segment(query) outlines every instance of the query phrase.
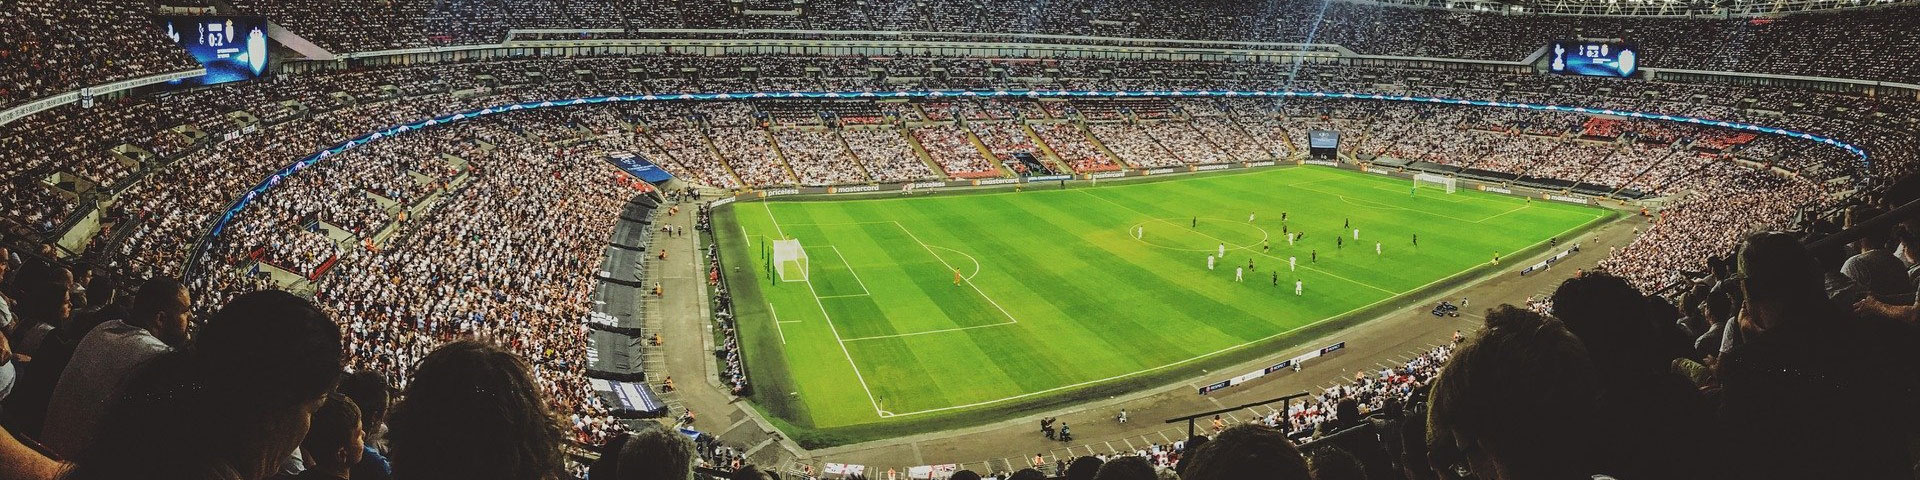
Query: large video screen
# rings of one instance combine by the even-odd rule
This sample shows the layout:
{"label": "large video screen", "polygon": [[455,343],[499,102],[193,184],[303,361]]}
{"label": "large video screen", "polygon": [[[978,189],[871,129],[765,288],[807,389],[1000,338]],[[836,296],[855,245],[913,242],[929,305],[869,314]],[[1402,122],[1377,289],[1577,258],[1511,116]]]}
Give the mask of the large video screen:
{"label": "large video screen", "polygon": [[1549,70],[1555,73],[1576,75],[1624,78],[1635,77],[1639,72],[1639,51],[1636,45],[1621,42],[1577,41],[1559,41],[1552,44]]}
{"label": "large video screen", "polygon": [[205,76],[177,81],[175,85],[191,86],[210,85],[257,78],[267,71],[269,51],[265,17],[227,16],[159,16],[155,18],[164,33],[183,48],[208,70]]}
{"label": "large video screen", "polygon": [[1340,135],[1338,131],[1314,130],[1309,132],[1309,148],[1338,148]]}

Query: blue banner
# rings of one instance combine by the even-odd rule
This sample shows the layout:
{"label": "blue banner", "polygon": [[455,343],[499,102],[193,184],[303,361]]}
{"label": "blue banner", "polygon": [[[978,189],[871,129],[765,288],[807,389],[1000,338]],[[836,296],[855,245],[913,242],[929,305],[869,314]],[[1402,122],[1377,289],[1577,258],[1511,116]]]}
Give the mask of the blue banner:
{"label": "blue banner", "polygon": [[656,185],[672,180],[673,176],[646,159],[630,153],[611,154],[606,160],[620,169],[635,177]]}

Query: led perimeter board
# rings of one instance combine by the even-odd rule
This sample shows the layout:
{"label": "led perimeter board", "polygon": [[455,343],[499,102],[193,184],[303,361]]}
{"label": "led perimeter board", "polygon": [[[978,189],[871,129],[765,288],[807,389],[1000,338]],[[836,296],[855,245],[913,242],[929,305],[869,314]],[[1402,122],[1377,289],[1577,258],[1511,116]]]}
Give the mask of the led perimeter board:
{"label": "led perimeter board", "polygon": [[265,73],[268,65],[269,45],[265,18],[244,16],[156,16],[155,21],[168,37],[183,48],[207,70],[207,74],[201,77],[179,80],[171,83],[180,86],[201,86],[253,79]]}
{"label": "led perimeter board", "polygon": [[1556,41],[1550,47],[1548,62],[1549,71],[1560,74],[1624,78],[1636,77],[1640,73],[1639,52],[1637,45],[1622,42],[1600,41]]}

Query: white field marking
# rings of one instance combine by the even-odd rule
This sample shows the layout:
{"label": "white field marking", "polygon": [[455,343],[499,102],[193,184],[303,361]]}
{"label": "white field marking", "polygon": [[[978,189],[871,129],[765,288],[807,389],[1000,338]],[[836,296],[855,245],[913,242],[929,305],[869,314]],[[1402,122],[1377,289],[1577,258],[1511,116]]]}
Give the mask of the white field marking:
{"label": "white field marking", "polygon": [[[1171,247],[1144,240],[1140,235],[1131,237],[1139,242],[1152,247],[1178,251],[1199,252],[1213,252],[1215,249],[1194,249]],[[1245,224],[1262,231],[1264,237],[1259,241],[1243,245],[1236,244],[1229,250],[1236,250],[1251,249],[1256,245],[1264,243],[1271,239],[1270,231],[1256,225]],[[1150,220],[1169,224],[1178,227],[1178,223],[1171,219],[1155,218]],[[1234,224],[1241,224],[1243,223],[1218,219],[1209,217],[1208,220],[1226,222]],[[1132,225],[1129,230],[1144,226],[1147,222],[1142,222]],[[1209,237],[1224,244],[1224,240],[1207,235]],[[1144,213],[1137,210],[1133,210],[1138,213]],[[1196,229],[1192,231],[1199,233]]]}
{"label": "white field marking", "polygon": [[907,333],[848,338],[842,341],[849,342],[883,339],[906,337],[960,331],[982,328],[995,327],[1009,325],[1018,322],[1005,322],[1000,323],[949,328]]}
{"label": "white field marking", "polygon": [[[787,344],[783,329],[780,325],[787,322],[779,320],[777,313],[771,304],[768,305],[770,314],[775,322],[776,328],[783,345]],[[792,323],[799,323],[797,320]]]}
{"label": "white field marking", "polygon": [[753,235],[749,234],[745,228],[743,223],[736,222],[736,226],[739,228],[748,247],[752,247],[752,239]]}
{"label": "white field marking", "polygon": [[833,344],[841,345],[841,355],[847,356],[847,365],[852,368],[852,378],[860,381],[860,390],[866,391],[866,400],[874,406],[874,415],[881,417],[893,417],[893,413],[879,409],[879,399],[874,398],[874,389],[866,385],[866,374],[860,374],[860,363],[852,362],[852,351],[847,350],[847,340],[841,340],[839,333],[839,326],[833,326],[833,315],[829,315],[827,301],[820,301],[820,292],[814,289],[814,282],[811,275],[806,280],[806,291],[814,296],[814,305],[820,306],[820,317],[826,317],[829,332],[833,332]]}
{"label": "white field marking", "polygon": [[[1002,306],[995,301],[968,278],[964,277],[961,279],[966,283],[1010,320],[1008,323],[994,325],[1002,325],[1018,323],[1018,320]],[[933,251],[934,247],[922,241],[912,232],[899,222],[895,221],[894,224],[904,232],[906,233],[924,248],[950,271],[955,271],[956,269]]]}
{"label": "white field marking", "polygon": [[863,290],[863,294],[855,294],[833,295],[821,296],[818,298],[837,298],[867,296],[871,295],[870,291],[859,278],[856,272],[854,272],[849,262],[844,255],[840,253],[836,246],[831,245],[810,247],[802,246],[803,250],[808,249],[832,249],[847,268],[849,272],[856,280]]}
{"label": "white field marking", "polygon": [[843,352],[843,356],[847,359],[855,374],[858,381],[867,395],[878,416],[883,417],[888,417],[894,414],[883,410],[878,406],[877,400],[864,378],[840,334],[838,333],[837,328],[812,283],[809,277],[805,282],[808,287],[830,330],[840,348]]}
{"label": "white field marking", "polygon": [[864,284],[853,269],[850,263],[837,247],[838,246],[828,245],[836,254],[847,268],[849,272],[856,280],[863,290],[863,294],[869,295],[872,293]]}
{"label": "white field marking", "polygon": [[1295,187],[1301,189],[1316,192],[1337,197],[1345,203],[1366,208],[1386,210],[1403,210],[1443,218],[1447,218],[1467,223],[1477,223],[1476,221],[1449,215],[1422,210],[1380,203],[1362,199],[1357,202],[1341,194],[1304,187]]}
{"label": "white field marking", "polygon": [[869,221],[867,222],[845,222],[823,223],[788,223],[784,225],[801,226],[849,226],[875,224],[887,224],[893,222],[887,221]]}
{"label": "white field marking", "polygon": [[[1467,197],[1463,197],[1454,195],[1447,195],[1460,198],[1432,197],[1434,196],[1424,197],[1420,197],[1423,199],[1427,199],[1438,200],[1453,203],[1463,203],[1468,201]],[[1382,185],[1375,185],[1373,188],[1397,193],[1397,187],[1390,187]]]}
{"label": "white field marking", "polygon": [[[1015,395],[998,399],[972,403],[890,415],[888,416],[907,416],[944,411],[969,408],[1025,398],[1038,395],[1126,378],[1187,364],[1196,361],[1270,340],[1290,333],[1302,331],[1312,327],[1398,298],[1407,293],[1421,290],[1437,284],[1449,281],[1487,263],[1483,263],[1470,266],[1461,271],[1400,293],[1293,329],[1274,333],[1262,338],[1227,347],[1180,361],[1105,378],[1092,380]],[[1560,237],[1585,225],[1581,224],[1561,232]],[[1531,248],[1547,241],[1542,241],[1523,249]],[[1592,218],[1600,218],[1604,213]]]}
{"label": "white field marking", "polygon": [[962,278],[970,280],[979,274],[982,269],[982,265],[976,258],[971,255],[961,251],[945,247],[927,245],[930,247],[949,251],[968,257],[975,267],[974,272]]}
{"label": "white field marking", "polygon": [[[1397,292],[1322,270],[1309,266],[1302,266],[1302,268],[1358,285],[1387,293],[1391,296],[1396,296],[1406,292]],[[1254,254],[1277,260],[1281,260],[1283,258],[1270,254],[1251,250],[1251,246],[1245,246],[1234,250],[1246,250]],[[1195,233],[1217,241],[1221,243],[1225,243],[1223,240],[1201,232],[1196,231]],[[1173,223],[1164,219],[1155,219],[1164,222]],[[1133,210],[1137,213],[1145,214],[1147,212],[1142,212],[1138,210]],[[1116,203],[1114,203],[1125,208],[1132,208]]]}
{"label": "white field marking", "polygon": [[1527,203],[1501,213],[1490,216],[1474,222],[1476,224],[1491,220],[1495,218],[1530,208],[1533,205]]}
{"label": "white field marking", "polygon": [[775,228],[779,238],[783,240],[788,238],[785,234],[779,222],[771,210],[771,208],[763,198],[760,203],[765,211],[766,211]]}

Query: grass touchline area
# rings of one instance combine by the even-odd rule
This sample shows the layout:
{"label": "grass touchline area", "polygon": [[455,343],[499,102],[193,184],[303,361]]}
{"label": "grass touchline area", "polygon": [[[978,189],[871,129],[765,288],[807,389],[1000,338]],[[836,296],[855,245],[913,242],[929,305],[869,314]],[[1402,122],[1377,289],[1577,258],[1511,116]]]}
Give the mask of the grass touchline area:
{"label": "grass touchline area", "polygon": [[[815,446],[989,422],[987,413],[1024,411],[1133,389],[1199,372],[1177,367],[1219,368],[1291,345],[1304,331],[1354,316],[1473,272],[1485,271],[1494,256],[1524,252],[1614,215],[1608,210],[1469,191],[1412,190],[1405,180],[1315,167],[1286,167],[1172,180],[991,193],[942,193],[904,197],[735,203],[716,212],[721,245],[747,360],[754,367],[755,401],[804,444]],[[781,283],[755,247],[795,238],[807,258],[805,275]]]}

